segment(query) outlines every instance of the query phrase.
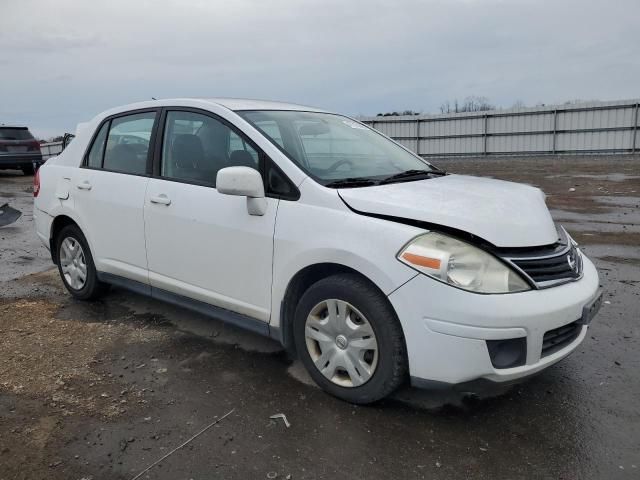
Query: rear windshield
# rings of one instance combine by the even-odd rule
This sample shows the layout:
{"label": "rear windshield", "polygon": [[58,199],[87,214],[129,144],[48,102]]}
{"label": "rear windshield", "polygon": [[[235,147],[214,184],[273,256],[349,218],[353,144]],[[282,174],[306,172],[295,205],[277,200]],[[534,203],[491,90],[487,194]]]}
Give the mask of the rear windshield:
{"label": "rear windshield", "polygon": [[0,140],[30,140],[34,138],[31,134],[27,128],[4,127],[0,127]]}

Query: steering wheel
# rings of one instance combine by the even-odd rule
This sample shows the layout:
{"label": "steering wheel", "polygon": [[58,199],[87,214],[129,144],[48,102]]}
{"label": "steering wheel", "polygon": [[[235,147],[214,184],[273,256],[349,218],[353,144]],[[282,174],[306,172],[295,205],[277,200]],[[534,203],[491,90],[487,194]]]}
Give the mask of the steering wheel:
{"label": "steering wheel", "polygon": [[350,169],[353,167],[353,163],[349,160],[343,159],[335,162],[330,166],[326,169],[326,173],[333,172],[343,165],[349,165]]}

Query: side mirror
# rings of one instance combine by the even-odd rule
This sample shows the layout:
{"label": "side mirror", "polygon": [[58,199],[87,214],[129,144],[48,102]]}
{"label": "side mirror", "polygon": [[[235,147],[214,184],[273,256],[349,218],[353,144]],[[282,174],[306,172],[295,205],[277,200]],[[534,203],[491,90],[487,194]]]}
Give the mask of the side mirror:
{"label": "side mirror", "polygon": [[265,196],[263,179],[260,173],[255,169],[248,167],[237,166],[235,167],[227,167],[218,171],[216,181],[216,188],[218,192],[222,194],[247,197],[247,210],[250,215],[263,216],[266,212],[267,204]]}

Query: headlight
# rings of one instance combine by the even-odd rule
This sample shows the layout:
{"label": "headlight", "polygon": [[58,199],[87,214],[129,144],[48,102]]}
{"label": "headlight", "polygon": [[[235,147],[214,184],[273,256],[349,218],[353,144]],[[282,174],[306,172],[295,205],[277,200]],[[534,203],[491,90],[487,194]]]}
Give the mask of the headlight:
{"label": "headlight", "polygon": [[416,238],[397,255],[400,261],[417,270],[436,279],[465,290],[482,293],[509,293],[530,290],[530,286],[513,270],[490,254],[470,244],[437,232],[430,232]]}

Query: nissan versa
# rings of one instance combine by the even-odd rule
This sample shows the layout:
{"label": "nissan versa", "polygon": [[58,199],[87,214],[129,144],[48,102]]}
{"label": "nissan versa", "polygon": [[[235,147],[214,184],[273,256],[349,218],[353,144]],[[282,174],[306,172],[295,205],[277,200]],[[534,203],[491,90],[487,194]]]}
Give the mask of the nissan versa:
{"label": "nissan versa", "polygon": [[94,299],[112,284],[192,309],[274,338],[299,357],[315,381],[328,392],[349,402],[368,403],[385,397],[407,379],[415,386],[454,384],[483,379],[502,383],[534,374],[567,356],[582,342],[601,301],[597,270],[562,227],[555,225],[546,206],[544,194],[535,187],[491,179],[447,174],[383,135],[350,118],[313,108],[273,102],[234,99],[175,99],[140,103],[112,109],[79,126],[77,137],[63,153],[44,164],[34,179],[35,219],[38,237],[48,246],[67,290],[78,299]]}

